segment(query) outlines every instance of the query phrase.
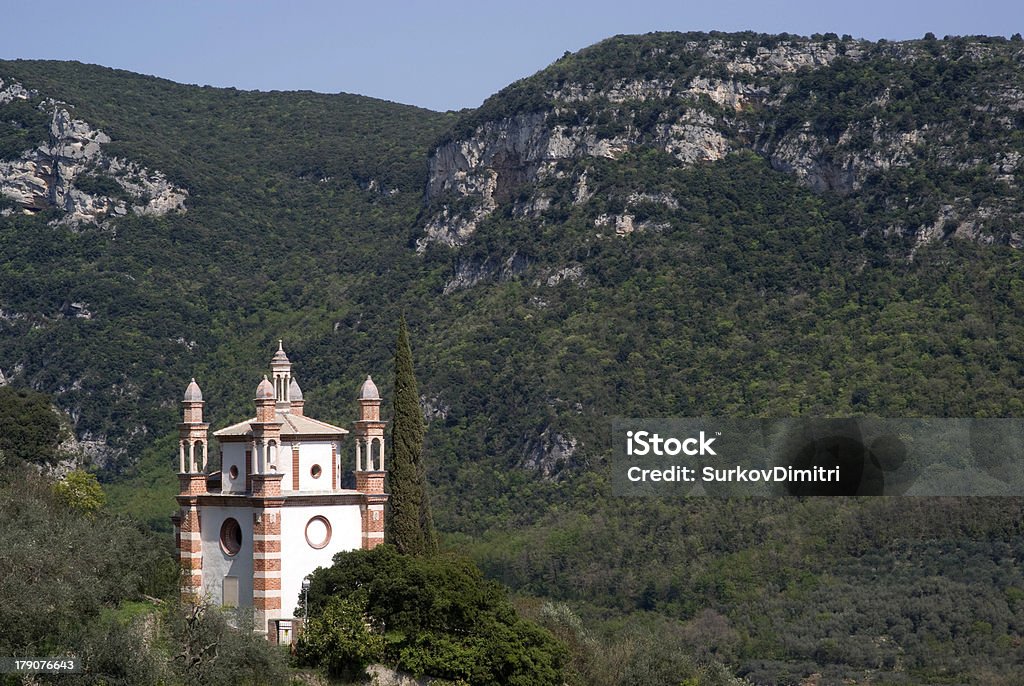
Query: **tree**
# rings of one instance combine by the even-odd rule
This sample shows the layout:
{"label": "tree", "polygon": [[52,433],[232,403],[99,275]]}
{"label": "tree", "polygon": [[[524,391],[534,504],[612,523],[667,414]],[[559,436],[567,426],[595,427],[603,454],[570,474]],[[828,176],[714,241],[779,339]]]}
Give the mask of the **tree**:
{"label": "tree", "polygon": [[365,619],[365,598],[360,601],[357,595],[345,598],[334,596],[329,597],[322,613],[312,617],[301,633],[296,649],[299,663],[323,666],[332,677],[358,678],[363,675],[367,666],[373,662],[383,659],[386,643],[382,635],[371,630]]}
{"label": "tree", "polygon": [[392,454],[389,473],[390,513],[386,525],[386,540],[403,553],[415,555],[430,555],[437,552],[437,544],[430,507],[425,488],[425,474],[422,457],[425,428],[418,393],[407,326],[404,316],[400,319],[395,358],[394,418],[392,425]]}
{"label": "tree", "polygon": [[[15,458],[39,465],[55,463],[58,458],[57,451],[63,436],[59,416],[52,410],[50,397],[28,389],[14,389],[10,387],[0,387],[0,453],[9,458]],[[5,462],[0,455],[0,463]]]}
{"label": "tree", "polygon": [[103,507],[106,502],[106,497],[95,475],[81,470],[76,470],[71,472],[62,480],[55,483],[53,487],[54,492],[60,501],[71,507],[87,514],[94,513]]}
{"label": "tree", "polygon": [[84,517],[81,509],[71,507],[54,492],[53,484],[29,465],[22,465],[7,483],[0,477],[0,584],[0,655],[67,654],[77,652],[82,632],[105,611],[146,594],[165,595],[173,592],[176,578],[166,573],[175,567],[168,551],[159,545],[159,539],[127,521],[101,510]]}
{"label": "tree", "polygon": [[545,629],[519,616],[500,584],[487,580],[470,560],[453,555],[416,556],[399,554],[393,546],[383,545],[370,550],[356,550],[337,554],[331,567],[314,571],[309,592],[310,621],[297,649],[301,663],[324,668],[332,675],[359,674],[370,661],[378,660],[419,677],[427,675],[469,685],[550,686],[565,684],[566,647]]}
{"label": "tree", "polygon": [[227,611],[201,604],[180,606],[171,603],[166,612],[166,629],[172,653],[171,666],[177,677],[176,682],[189,686],[227,686],[235,684],[267,685],[284,684],[288,678],[285,656],[253,632],[251,613],[243,611]]}

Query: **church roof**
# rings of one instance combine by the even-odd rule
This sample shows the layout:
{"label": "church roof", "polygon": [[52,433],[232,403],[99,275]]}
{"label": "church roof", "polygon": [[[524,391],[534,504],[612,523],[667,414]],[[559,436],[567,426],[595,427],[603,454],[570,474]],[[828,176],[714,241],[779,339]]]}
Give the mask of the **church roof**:
{"label": "church roof", "polygon": [[[287,413],[276,412],[276,421],[281,422],[281,437],[315,435],[343,435],[349,433],[347,430],[309,417]],[[252,434],[250,424],[256,422],[256,418],[252,418],[227,427],[214,432],[214,436],[218,437],[247,436]]]}
{"label": "church roof", "polygon": [[303,396],[302,391],[294,377],[292,377],[290,381],[289,388],[289,399],[292,401],[303,401]]}

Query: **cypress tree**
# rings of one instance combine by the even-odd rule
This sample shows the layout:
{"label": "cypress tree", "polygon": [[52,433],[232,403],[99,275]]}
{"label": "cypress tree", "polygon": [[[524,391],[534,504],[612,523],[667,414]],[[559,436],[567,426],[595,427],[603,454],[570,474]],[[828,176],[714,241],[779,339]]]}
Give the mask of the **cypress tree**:
{"label": "cypress tree", "polygon": [[428,555],[436,552],[437,546],[431,511],[425,490],[425,473],[422,457],[425,428],[419,400],[406,321],[403,315],[400,322],[395,357],[394,411],[391,433],[392,456],[389,469],[390,514],[386,521],[386,540],[397,547],[400,552],[415,555]]}

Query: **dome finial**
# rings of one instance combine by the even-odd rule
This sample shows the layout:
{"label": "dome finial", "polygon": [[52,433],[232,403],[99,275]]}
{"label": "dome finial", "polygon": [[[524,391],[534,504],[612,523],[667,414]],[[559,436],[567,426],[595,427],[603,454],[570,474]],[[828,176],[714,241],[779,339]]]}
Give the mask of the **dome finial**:
{"label": "dome finial", "polygon": [[362,385],[359,397],[361,399],[378,399],[380,398],[378,389],[369,374]]}
{"label": "dome finial", "polygon": [[289,358],[283,349],[283,340],[279,338],[279,348],[273,356],[271,363],[273,365],[285,365],[290,364]]}
{"label": "dome finial", "polygon": [[292,401],[299,401],[303,400],[303,395],[301,389],[299,385],[294,377],[291,377],[289,385],[289,399]]}
{"label": "dome finial", "polygon": [[190,382],[187,387],[183,399],[184,402],[201,402],[203,399],[201,391],[194,377],[192,377]]}
{"label": "dome finial", "polygon": [[256,400],[272,399],[276,398],[273,386],[268,379],[266,375],[264,375],[262,380],[258,386],[256,392]]}

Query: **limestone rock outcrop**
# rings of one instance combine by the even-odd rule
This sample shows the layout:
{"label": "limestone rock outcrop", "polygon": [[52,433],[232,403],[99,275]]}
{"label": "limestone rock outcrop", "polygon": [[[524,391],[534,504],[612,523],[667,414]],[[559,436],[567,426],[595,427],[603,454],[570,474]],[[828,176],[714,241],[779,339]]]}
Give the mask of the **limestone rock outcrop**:
{"label": "limestone rock outcrop", "polygon": [[[455,247],[467,244],[482,222],[504,207],[511,217],[541,222],[550,214],[556,222],[565,217],[566,205],[585,206],[595,193],[588,175],[593,160],[614,159],[645,149],[669,154],[685,167],[714,162],[738,151],[751,151],[816,192],[849,196],[884,174],[914,172],[927,166],[953,172],[983,168],[1012,195],[1017,192],[1024,152],[1014,149],[1012,132],[1020,128],[1023,94],[1015,82],[995,80],[972,87],[973,113],[962,114],[969,126],[974,117],[991,121],[976,150],[968,152],[962,125],[919,111],[909,114],[907,86],[886,83],[883,75],[897,70],[912,74],[939,59],[968,71],[1007,61],[1009,50],[982,42],[878,43],[834,37],[727,40],[713,37],[644,43],[642,37],[619,38],[621,51],[609,50],[602,59],[614,60],[627,53],[637,63],[614,74],[598,57],[589,65],[583,52],[497,94],[432,151],[417,249],[423,251],[432,243]],[[925,224],[887,227],[919,242],[959,238],[1020,244],[1022,232],[995,236],[991,227],[1017,222],[1024,207],[970,208],[970,198],[954,195],[941,200],[954,210],[936,210]],[[817,72],[835,68],[849,79],[873,78],[855,98],[845,95],[846,116],[833,112],[823,90],[834,89]],[[625,211],[596,210],[591,216],[595,227],[623,238],[644,229],[630,210],[631,200],[624,197]],[[562,178],[572,181],[572,193],[550,191]],[[467,272],[456,279],[461,287],[480,279]],[[1016,64],[1024,63],[1024,51],[1014,47]],[[651,189],[637,186],[634,195]]]}
{"label": "limestone rock outcrop", "polygon": [[[151,170],[133,161],[107,155],[102,149],[111,139],[107,134],[73,115],[73,105],[44,98],[35,107],[50,116],[48,139],[23,152],[14,159],[0,160],[0,195],[13,202],[14,208],[8,207],[5,212],[20,211],[31,213],[53,208],[61,213],[55,221],[75,226],[89,223],[96,224],[131,213],[142,215],[161,215],[174,211],[185,211],[188,191],[171,183],[162,172]],[[32,101],[40,98],[37,92],[25,89],[19,82],[7,84],[0,78],[0,119],[4,113],[4,105],[17,101]]]}

